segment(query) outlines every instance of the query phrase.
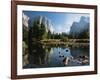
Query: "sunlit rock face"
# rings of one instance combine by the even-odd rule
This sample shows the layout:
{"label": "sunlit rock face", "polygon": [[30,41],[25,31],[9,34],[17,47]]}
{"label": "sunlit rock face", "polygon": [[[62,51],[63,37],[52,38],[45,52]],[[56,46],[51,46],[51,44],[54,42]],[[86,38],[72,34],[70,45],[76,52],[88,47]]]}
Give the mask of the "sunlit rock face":
{"label": "sunlit rock face", "polygon": [[51,30],[52,25],[50,20],[46,17],[44,16],[38,16],[31,18],[29,21],[29,25],[32,26],[33,24],[33,22],[38,24],[41,25],[41,24],[45,25],[46,31],[47,33],[50,29]]}
{"label": "sunlit rock face", "polygon": [[49,29],[50,31],[50,24],[51,26],[49,19],[45,18],[47,17],[42,16],[38,16],[38,18],[37,16],[35,20],[41,25],[41,24],[45,25],[46,31],[47,33]]}
{"label": "sunlit rock face", "polygon": [[89,17],[85,17],[83,16],[81,17],[79,22],[73,22],[73,23],[70,29],[70,35],[74,36],[73,37],[77,34],[77,35],[85,31],[89,32],[89,20],[90,22]]}
{"label": "sunlit rock face", "polygon": [[22,16],[22,20],[23,26],[24,24],[27,28],[29,25],[28,26],[29,17],[23,13]]}

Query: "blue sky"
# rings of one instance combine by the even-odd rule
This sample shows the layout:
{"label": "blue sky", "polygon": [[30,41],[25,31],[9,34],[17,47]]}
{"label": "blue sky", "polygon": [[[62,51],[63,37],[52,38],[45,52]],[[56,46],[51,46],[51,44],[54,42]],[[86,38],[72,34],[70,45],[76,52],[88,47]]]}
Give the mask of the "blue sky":
{"label": "blue sky", "polygon": [[50,21],[52,26],[50,27],[51,31],[56,32],[54,33],[59,33],[63,32],[68,33],[70,30],[70,28],[73,22],[79,22],[81,16],[89,17],[89,14],[87,13],[74,13],[60,12],[46,12],[32,11],[24,11],[22,12],[30,18],[33,18],[34,20],[34,17],[39,16],[43,16],[47,17]]}

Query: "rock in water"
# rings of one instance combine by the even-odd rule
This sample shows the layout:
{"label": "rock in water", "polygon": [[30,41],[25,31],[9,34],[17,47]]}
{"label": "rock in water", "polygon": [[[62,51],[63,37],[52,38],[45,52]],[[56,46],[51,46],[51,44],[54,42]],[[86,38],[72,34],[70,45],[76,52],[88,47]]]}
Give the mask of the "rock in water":
{"label": "rock in water", "polygon": [[71,60],[69,59],[71,58],[67,57],[63,59],[64,66],[68,65],[68,62]]}

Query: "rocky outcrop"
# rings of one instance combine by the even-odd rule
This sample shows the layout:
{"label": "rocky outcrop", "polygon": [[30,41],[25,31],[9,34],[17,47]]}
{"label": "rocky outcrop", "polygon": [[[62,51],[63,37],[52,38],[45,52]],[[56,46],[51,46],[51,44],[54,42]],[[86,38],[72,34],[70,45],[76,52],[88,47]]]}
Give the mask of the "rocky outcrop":
{"label": "rocky outcrop", "polygon": [[84,32],[85,34],[85,32],[89,32],[89,18],[87,17],[81,16],[83,17],[81,17],[79,22],[73,22],[73,23],[70,30],[70,34],[73,38],[77,38],[80,34]]}
{"label": "rocky outcrop", "polygon": [[22,16],[22,22],[24,26],[28,27],[29,25],[28,26],[29,17],[23,13]]}

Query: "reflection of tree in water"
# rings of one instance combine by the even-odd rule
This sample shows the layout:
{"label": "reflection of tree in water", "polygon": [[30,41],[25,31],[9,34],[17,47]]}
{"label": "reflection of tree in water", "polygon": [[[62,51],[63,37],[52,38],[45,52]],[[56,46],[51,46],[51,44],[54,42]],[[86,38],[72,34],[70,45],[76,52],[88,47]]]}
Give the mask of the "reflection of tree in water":
{"label": "reflection of tree in water", "polygon": [[47,66],[48,60],[49,55],[51,48],[43,45],[41,43],[34,41],[36,42],[31,43],[30,48],[29,52],[30,51],[29,53],[28,60],[29,63],[28,64],[23,67],[25,68],[29,68],[38,67],[42,67]]}
{"label": "reflection of tree in water", "polygon": [[29,56],[29,60],[30,64],[35,64],[40,65],[45,63],[45,62],[44,58],[46,53],[44,47],[40,44],[35,42],[32,46],[32,51],[30,55]]}

